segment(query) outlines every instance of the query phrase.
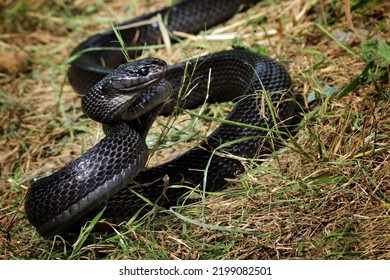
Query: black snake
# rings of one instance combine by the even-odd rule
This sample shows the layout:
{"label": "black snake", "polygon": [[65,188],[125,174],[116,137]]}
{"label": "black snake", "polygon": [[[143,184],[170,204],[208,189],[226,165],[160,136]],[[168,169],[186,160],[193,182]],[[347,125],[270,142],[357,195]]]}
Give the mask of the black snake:
{"label": "black snake", "polygon": [[[290,132],[288,127],[295,126],[298,108],[295,95],[290,92],[291,80],[285,69],[272,59],[241,50],[233,50],[215,53],[167,67],[165,62],[159,59],[147,58],[117,66],[125,61],[121,51],[105,50],[96,50],[84,53],[72,62],[68,74],[69,80],[75,90],[83,96],[82,105],[86,115],[102,123],[107,136],[77,159],[52,175],[31,182],[25,205],[26,216],[39,233],[45,237],[77,231],[85,223],[105,207],[102,219],[115,224],[129,220],[132,216],[150,210],[151,204],[167,207],[177,204],[184,199],[189,187],[207,191],[216,191],[225,187],[229,178],[233,178],[245,170],[239,158],[251,158],[263,156],[271,151],[270,131]],[[151,125],[158,114],[170,114],[177,108],[194,108],[206,101],[218,102],[236,99],[236,104],[225,120],[206,140],[176,159],[153,168],[145,168],[148,154],[145,138]],[[152,24],[124,28],[134,23],[161,15],[170,31],[196,32],[224,21],[235,13],[243,3],[250,4],[258,1],[254,0],[239,1],[235,0],[189,0],[125,23],[119,29],[126,44],[131,46],[161,43],[160,25]],[[119,44],[113,30],[89,38],[74,51],[74,55],[90,47],[118,47]],[[128,51],[132,57],[138,54],[134,51]],[[183,185],[188,187],[178,188],[171,185]],[[269,95],[262,94],[265,90]]]}

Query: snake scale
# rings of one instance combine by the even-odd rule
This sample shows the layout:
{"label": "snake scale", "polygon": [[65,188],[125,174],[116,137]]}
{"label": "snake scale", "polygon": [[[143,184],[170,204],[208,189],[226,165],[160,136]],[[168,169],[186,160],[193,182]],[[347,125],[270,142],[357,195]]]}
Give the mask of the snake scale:
{"label": "snake scale", "polygon": [[[101,218],[112,224],[118,224],[151,209],[151,204],[168,207],[182,203],[190,187],[209,192],[226,188],[228,178],[234,178],[245,169],[239,158],[256,158],[264,156],[272,150],[269,129],[277,129],[288,133],[295,124],[299,108],[294,94],[290,92],[292,81],[286,70],[273,59],[242,50],[231,50],[218,52],[169,66],[162,60],[155,58],[146,58],[127,63],[122,52],[111,48],[120,47],[114,31],[110,30],[90,37],[76,48],[72,55],[83,53],[71,62],[68,78],[75,91],[83,95],[82,106],[86,115],[102,123],[107,136],[78,158],[50,176],[31,181],[25,204],[26,217],[43,237],[75,233],[105,207]],[[148,157],[148,149],[145,143],[146,136],[157,115],[168,115],[179,108],[195,108],[206,101],[211,102],[236,101],[234,108],[214,132],[196,147],[169,162],[150,168],[145,167]],[[151,19],[161,14],[169,31],[180,31],[195,33],[222,22],[234,15],[243,4],[254,4],[257,0],[189,0],[123,23],[118,28],[127,46],[140,46],[162,43],[160,28],[157,23],[134,26],[132,24]],[[91,48],[103,47],[110,48],[83,52]],[[135,51],[128,51],[132,58],[140,54]],[[265,99],[264,90],[269,94],[269,102]],[[189,89],[185,94],[181,89]]]}

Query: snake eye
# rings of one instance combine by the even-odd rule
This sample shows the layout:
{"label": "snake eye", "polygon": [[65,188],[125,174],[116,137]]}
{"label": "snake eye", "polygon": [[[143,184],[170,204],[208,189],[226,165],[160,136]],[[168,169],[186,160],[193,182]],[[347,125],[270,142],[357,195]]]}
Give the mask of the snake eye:
{"label": "snake eye", "polygon": [[149,69],[147,67],[143,67],[139,69],[138,68],[137,74],[141,75],[142,76],[147,76],[149,73]]}

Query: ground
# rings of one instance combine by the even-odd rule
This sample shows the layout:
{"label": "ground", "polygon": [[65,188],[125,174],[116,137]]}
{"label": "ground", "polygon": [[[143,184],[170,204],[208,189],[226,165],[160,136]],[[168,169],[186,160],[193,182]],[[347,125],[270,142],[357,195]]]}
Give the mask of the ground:
{"label": "ground", "polygon": [[[390,259],[390,91],[388,86],[390,57],[390,3],[386,1],[308,1],[300,0],[278,1],[263,1],[225,23],[199,35],[181,34],[185,39],[181,44],[148,50],[145,55],[161,57],[171,63],[210,52],[240,46],[273,57],[286,66],[294,81],[294,91],[303,96],[308,107],[296,136],[285,143],[285,147],[265,160],[246,161],[247,172],[235,179],[225,191],[210,194],[206,200],[193,205],[166,210],[156,209],[140,220],[130,222],[114,235],[100,236],[92,243],[87,243],[88,229],[84,230],[76,242],[69,244],[59,238],[48,240],[41,238],[24,216],[24,199],[31,179],[51,173],[77,157],[103,137],[100,125],[83,116],[80,100],[65,78],[71,51],[89,35],[111,28],[111,23],[141,15],[166,5],[170,1],[77,1],[9,0],[0,4],[0,173],[0,228],[1,232],[0,259]],[[150,160],[151,165],[164,161],[193,146],[219,124],[191,118],[199,109],[179,117]],[[222,118],[232,105],[228,103],[202,108],[211,117]],[[148,138],[153,143],[167,119],[160,117]]]}

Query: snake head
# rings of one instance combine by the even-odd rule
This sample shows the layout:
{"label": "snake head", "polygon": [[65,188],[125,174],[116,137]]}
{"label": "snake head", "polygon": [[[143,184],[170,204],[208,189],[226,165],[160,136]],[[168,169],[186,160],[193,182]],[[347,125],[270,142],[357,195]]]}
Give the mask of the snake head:
{"label": "snake head", "polygon": [[166,62],[160,59],[154,58],[145,58],[132,62],[126,63],[121,65],[111,74],[104,78],[105,82],[104,89],[118,94],[126,94],[142,92],[154,85],[164,77],[166,72],[167,66]]}
{"label": "snake head", "polygon": [[[138,100],[155,86],[159,84],[165,75],[167,67],[166,62],[160,59],[154,58],[145,58],[136,61],[123,64],[105,77],[90,90],[82,99],[82,107],[87,116],[95,120],[105,124],[111,124],[127,120],[128,118],[124,119],[127,110],[135,103],[145,105],[151,104],[153,105],[151,101]],[[154,100],[152,97],[146,100]]]}

